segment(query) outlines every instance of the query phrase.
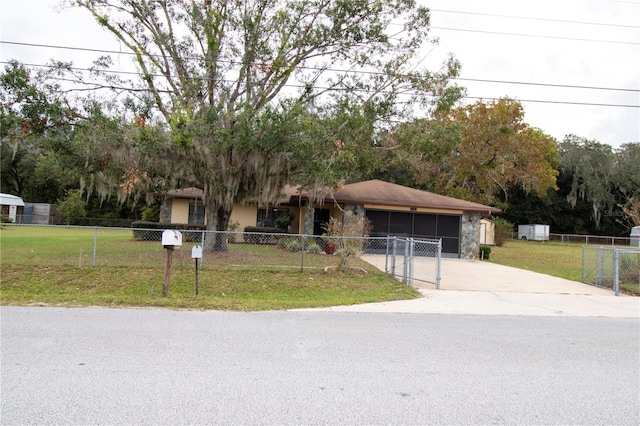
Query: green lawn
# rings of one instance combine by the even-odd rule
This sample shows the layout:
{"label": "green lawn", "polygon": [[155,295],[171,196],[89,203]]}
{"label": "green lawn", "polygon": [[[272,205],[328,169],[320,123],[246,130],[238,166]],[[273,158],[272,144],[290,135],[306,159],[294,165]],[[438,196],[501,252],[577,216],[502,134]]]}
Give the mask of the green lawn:
{"label": "green lawn", "polygon": [[0,229],[0,257],[2,264],[0,299],[1,304],[79,306],[153,306],[174,308],[240,310],[247,311],[329,306],[416,298],[418,294],[414,289],[400,283],[360,259],[353,259],[352,264],[367,270],[364,276],[353,272],[323,271],[324,267],[337,265],[338,257],[324,254],[304,254],[287,252],[275,246],[247,244],[230,244],[228,254],[206,253],[199,277],[199,295],[195,297],[195,265],[190,256],[193,243],[188,243],[174,253],[168,298],[161,296],[166,252],[159,242],[134,241],[130,230],[99,229],[96,241],[96,265],[92,267],[95,230],[87,228],[7,226]]}
{"label": "green lawn", "polygon": [[[490,261],[495,263],[546,274],[580,282],[582,278],[582,259],[583,245],[575,243],[564,244],[553,242],[537,242],[531,241],[509,240],[501,247],[492,247]],[[620,289],[627,294],[640,295],[640,290],[637,279],[640,273],[640,261],[638,257],[630,256],[625,260],[620,262]],[[595,260],[587,257],[592,268],[596,267]],[[612,270],[612,262],[609,258],[608,268]],[[609,287],[612,288],[612,277],[610,277]]]}
{"label": "green lawn", "polygon": [[490,261],[499,264],[537,272],[580,282],[582,278],[582,244],[560,244],[545,242],[540,242],[513,240],[509,240],[501,247],[492,247]]}

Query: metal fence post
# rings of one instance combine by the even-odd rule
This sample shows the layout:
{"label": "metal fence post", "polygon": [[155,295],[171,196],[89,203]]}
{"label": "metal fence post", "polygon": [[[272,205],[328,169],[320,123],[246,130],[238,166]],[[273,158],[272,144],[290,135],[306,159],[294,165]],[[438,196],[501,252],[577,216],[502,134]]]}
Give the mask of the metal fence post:
{"label": "metal fence post", "polygon": [[586,250],[586,246],[583,246],[582,249],[582,263],[581,278],[581,282],[584,283],[585,281],[585,260]]}
{"label": "metal fence post", "polygon": [[93,268],[96,264],[97,246],[98,228],[96,227],[94,231],[93,253],[92,258],[92,266]]}
{"label": "metal fence post", "polygon": [[615,295],[615,296],[619,296],[619,253],[617,249],[613,249],[613,265],[614,269],[613,273],[614,275],[613,280],[613,284]]}
{"label": "metal fence post", "polygon": [[[202,232],[201,243],[201,248],[202,246],[204,251],[205,243],[205,232],[207,232],[203,230]],[[202,270],[203,265],[204,261],[204,254],[200,260],[199,265],[200,270]]]}
{"label": "metal fence post", "polygon": [[601,286],[604,276],[604,252],[602,248],[597,249],[597,256],[596,263],[597,261],[596,272],[596,285]]}
{"label": "metal fence post", "polygon": [[397,246],[397,239],[394,235],[393,239],[392,254],[392,270],[391,268],[392,275],[395,279],[396,273],[396,266]]}
{"label": "metal fence post", "polygon": [[305,240],[305,236],[301,234],[300,237],[301,242],[300,240],[301,251],[300,249],[301,255],[301,261],[300,272],[304,272],[304,264]]}
{"label": "metal fence post", "polygon": [[402,282],[406,284],[407,282],[407,278],[408,270],[407,272],[408,264],[408,253],[409,247],[408,240],[404,240],[405,243],[404,248],[404,252],[403,273],[403,280]]}
{"label": "metal fence post", "polygon": [[410,238],[409,241],[410,246],[409,249],[409,259],[408,272],[408,283],[409,285],[413,285],[414,268],[414,256],[415,242],[413,238]]}
{"label": "metal fence post", "polygon": [[440,290],[441,276],[441,262],[442,256],[441,258],[442,244],[442,239],[438,240],[436,256],[437,260],[436,271],[436,288]]}
{"label": "metal fence post", "polygon": [[385,267],[385,273],[389,273],[388,263],[389,259],[389,249],[390,237],[388,234],[386,237],[386,244]]}

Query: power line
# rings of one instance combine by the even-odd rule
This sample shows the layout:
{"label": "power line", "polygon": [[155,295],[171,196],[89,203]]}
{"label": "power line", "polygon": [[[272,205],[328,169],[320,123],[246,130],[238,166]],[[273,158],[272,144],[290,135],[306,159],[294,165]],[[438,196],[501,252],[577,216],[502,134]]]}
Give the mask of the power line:
{"label": "power line", "polygon": [[[561,101],[548,100],[530,99],[515,99],[516,101],[524,103],[535,103],[558,104],[568,105],[591,106],[611,107],[630,108],[640,108],[640,105],[618,104],[595,103],[585,102]],[[122,90],[151,91],[147,89],[138,89],[114,86],[108,84],[104,85],[100,83],[90,82],[74,82],[79,84],[99,86],[95,89],[115,89]],[[501,98],[489,97],[463,96],[462,99],[485,100],[490,100],[497,101]],[[112,73],[130,75],[138,75],[140,73],[123,71],[106,71]],[[52,65],[23,64],[23,65],[32,67],[51,68],[56,67]],[[285,87],[303,89],[307,87],[303,85],[286,84]],[[341,89],[326,87],[316,87],[322,90],[343,90]],[[89,69],[71,67],[70,70],[89,71]],[[164,93],[171,93],[171,91],[165,90],[159,90]],[[4,61],[0,61],[0,64],[9,64],[9,62]],[[223,80],[227,82],[234,82],[229,80]],[[366,89],[357,89],[359,90],[366,91]],[[154,75],[161,77],[161,75]]]}
{"label": "power line", "polygon": [[[602,23],[582,21],[566,20],[546,18],[529,17],[521,16],[498,14],[494,14],[478,12],[472,12],[448,10],[429,8],[430,11],[445,13],[484,16],[505,18],[527,20],[540,21],[586,25],[590,25],[625,28],[639,29],[639,26],[619,24]],[[640,4],[639,2],[634,4]]]}
{"label": "power line", "polygon": [[498,35],[505,35],[523,37],[551,39],[574,41],[615,44],[636,45],[640,45],[640,42],[633,42],[610,40],[589,39],[557,36],[539,35],[519,33],[513,33],[493,31],[484,30],[462,29],[458,28],[440,27],[431,26],[430,28],[435,29],[450,31],[467,32],[487,34]]}
{"label": "power line", "polygon": [[[588,86],[561,84],[530,82],[502,80],[484,79],[458,77],[453,80],[502,84],[525,85],[548,87],[579,89],[598,90],[632,92],[640,92],[640,89]],[[92,52],[99,53],[135,55],[133,52],[129,52],[67,46],[51,45],[5,41],[0,41],[0,43],[32,47],[38,47]],[[382,72],[361,70],[349,70],[334,68],[325,68],[324,71],[335,72],[341,72],[359,74],[382,75]],[[136,75],[140,74],[135,72],[104,70],[103,72]],[[320,68],[307,66],[299,68],[310,70],[320,70]],[[82,71],[91,71],[87,68],[71,67],[71,69]],[[24,64],[35,67],[47,67],[47,65],[31,64]],[[159,74],[152,74],[152,76],[162,76]],[[186,58],[189,59],[197,59],[195,58]],[[1,63],[7,64],[6,61]]]}
{"label": "power line", "polygon": [[498,80],[484,79],[466,78],[458,77],[454,80],[467,81],[480,82],[495,83],[504,84],[525,85],[529,85],[547,87],[566,88],[577,89],[600,90],[613,91],[636,92],[640,93],[640,89],[621,88],[601,87],[593,86],[571,85],[562,84],[544,83],[514,81]]}
{"label": "power line", "polygon": [[[640,105],[618,104],[591,103],[587,102],[558,101],[548,100],[524,99],[513,99],[518,102],[533,103],[559,104],[570,105],[593,106],[613,107],[632,108],[640,108]],[[464,99],[487,100],[491,100],[498,101],[500,98],[486,97],[479,97],[465,96]]]}

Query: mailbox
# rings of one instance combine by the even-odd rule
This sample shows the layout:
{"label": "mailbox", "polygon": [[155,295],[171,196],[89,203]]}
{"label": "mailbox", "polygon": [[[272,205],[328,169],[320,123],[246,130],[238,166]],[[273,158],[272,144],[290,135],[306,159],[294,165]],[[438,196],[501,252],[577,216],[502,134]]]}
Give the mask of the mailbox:
{"label": "mailbox", "polygon": [[202,247],[198,245],[196,245],[192,247],[191,257],[194,259],[201,259],[202,257]]}
{"label": "mailbox", "polygon": [[165,230],[162,235],[162,244],[164,248],[169,248],[180,247],[182,244],[182,235],[179,231],[171,230]]}

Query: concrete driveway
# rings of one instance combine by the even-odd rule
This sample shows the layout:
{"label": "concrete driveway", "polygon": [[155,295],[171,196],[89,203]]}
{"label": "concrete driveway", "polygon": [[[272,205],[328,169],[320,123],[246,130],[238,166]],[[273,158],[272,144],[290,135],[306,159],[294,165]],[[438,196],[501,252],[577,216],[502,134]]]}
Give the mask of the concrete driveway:
{"label": "concrete driveway", "polygon": [[[447,290],[482,291],[501,292],[538,293],[593,295],[612,296],[613,291],[573,281],[531,271],[481,261],[454,259],[442,259],[441,270],[442,279],[440,289]],[[435,288],[431,285],[417,284],[422,288]],[[416,260],[415,269],[419,271],[419,263],[423,260]]]}
{"label": "concrete driveway", "polygon": [[[416,300],[388,302],[326,308],[320,309],[335,311],[417,313],[500,315],[610,317],[640,317],[640,298],[623,296],[616,297],[612,291],[552,276],[486,262],[455,259],[442,259],[441,282],[440,290],[436,290],[434,285],[415,281],[414,285],[423,297]],[[420,259],[414,266],[415,276],[419,277],[419,273],[431,273],[433,266],[433,259]],[[384,256],[367,255],[362,258],[382,270],[385,266]]]}

